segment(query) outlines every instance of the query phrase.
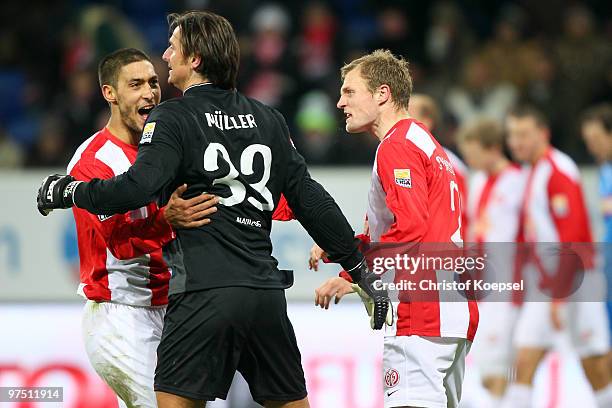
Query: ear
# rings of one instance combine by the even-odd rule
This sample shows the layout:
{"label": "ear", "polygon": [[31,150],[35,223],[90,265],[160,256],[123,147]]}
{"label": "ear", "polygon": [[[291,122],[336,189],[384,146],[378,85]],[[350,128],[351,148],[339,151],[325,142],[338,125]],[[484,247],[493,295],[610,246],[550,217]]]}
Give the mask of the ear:
{"label": "ear", "polygon": [[382,84],[384,85],[379,86],[377,90],[375,92],[374,96],[379,105],[381,105],[385,103],[389,100],[391,96],[391,92],[390,87],[386,84]]}
{"label": "ear", "polygon": [[111,103],[115,103],[117,99],[116,96],[116,91],[114,87],[110,85],[106,84],[102,85],[101,92],[102,90],[102,95],[107,102]]}
{"label": "ear", "polygon": [[191,59],[191,67],[194,71],[200,65],[201,61],[201,57],[199,56],[192,56]]}

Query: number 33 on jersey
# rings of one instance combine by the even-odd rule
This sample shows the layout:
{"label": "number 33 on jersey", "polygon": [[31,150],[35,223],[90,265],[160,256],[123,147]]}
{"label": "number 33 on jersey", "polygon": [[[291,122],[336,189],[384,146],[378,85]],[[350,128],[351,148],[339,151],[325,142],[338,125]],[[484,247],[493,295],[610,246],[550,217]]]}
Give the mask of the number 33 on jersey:
{"label": "number 33 on jersey", "polygon": [[219,170],[219,157],[221,156],[229,166],[229,172],[222,177],[217,178],[213,181],[213,185],[221,184],[227,186],[230,190],[232,194],[228,197],[220,197],[220,204],[228,206],[232,206],[243,202],[247,195],[247,189],[244,183],[236,178],[241,174],[245,176],[249,176],[254,174],[254,161],[257,154],[263,159],[263,169],[260,180],[248,185],[263,197],[263,203],[254,197],[248,197],[247,201],[260,210],[271,211],[274,209],[274,204],[272,194],[265,184],[269,181],[272,158],[272,154],[271,150],[268,146],[261,144],[253,144],[246,147],[242,152],[240,159],[240,171],[234,166],[227,150],[221,143],[210,143],[206,149],[204,155],[204,170],[214,172]]}

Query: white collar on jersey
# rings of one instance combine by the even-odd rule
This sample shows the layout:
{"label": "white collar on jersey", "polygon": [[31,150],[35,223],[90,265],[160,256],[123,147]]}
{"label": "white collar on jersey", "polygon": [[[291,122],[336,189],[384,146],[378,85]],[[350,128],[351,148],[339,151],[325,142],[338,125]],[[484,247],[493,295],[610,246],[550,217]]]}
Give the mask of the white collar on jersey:
{"label": "white collar on jersey", "polygon": [[201,83],[197,83],[190,86],[183,91],[183,94],[184,96],[185,92],[192,88],[206,85],[210,85],[213,83],[209,82],[205,82]]}

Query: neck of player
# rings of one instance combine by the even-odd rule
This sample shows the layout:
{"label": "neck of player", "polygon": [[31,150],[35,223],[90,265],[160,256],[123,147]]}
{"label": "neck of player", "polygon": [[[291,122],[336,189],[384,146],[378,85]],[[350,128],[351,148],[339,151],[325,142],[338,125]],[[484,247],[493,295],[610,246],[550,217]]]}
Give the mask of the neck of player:
{"label": "neck of player", "polygon": [[106,127],[110,132],[114,136],[124,142],[128,144],[134,145],[138,145],[141,136],[141,132],[135,132],[122,121],[119,113],[111,112],[111,115]]}
{"label": "neck of player", "polygon": [[370,133],[374,135],[381,141],[383,140],[391,128],[395,125],[401,120],[411,118],[407,111],[402,109],[395,110],[393,106],[390,106],[386,109],[382,109],[378,117],[374,122],[371,129]]}
{"label": "neck of player", "polygon": [[510,166],[510,164],[509,160],[504,157],[501,153],[499,158],[493,162],[489,168],[487,168],[487,173],[490,175],[495,175],[499,174],[509,166]]}
{"label": "neck of player", "polygon": [[547,143],[542,143],[536,150],[536,151],[531,161],[532,165],[536,164],[541,158],[545,156],[547,152],[550,145]]}
{"label": "neck of player", "polygon": [[194,85],[209,83],[211,82],[205,77],[201,75],[194,71],[191,71],[191,75],[190,76],[185,82],[182,87],[179,88],[183,93],[190,87]]}

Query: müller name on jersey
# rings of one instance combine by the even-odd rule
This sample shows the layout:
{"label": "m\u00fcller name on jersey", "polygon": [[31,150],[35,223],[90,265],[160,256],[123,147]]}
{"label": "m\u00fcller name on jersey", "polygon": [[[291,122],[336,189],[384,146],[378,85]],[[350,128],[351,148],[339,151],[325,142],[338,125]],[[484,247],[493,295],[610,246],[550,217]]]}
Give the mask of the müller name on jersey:
{"label": "m\u00fcller name on jersey", "polygon": [[467,290],[504,292],[507,291],[523,291],[524,287],[524,282],[522,279],[517,282],[487,282],[482,279],[476,279],[474,280],[467,280],[463,282],[459,282],[452,280],[443,280],[439,281],[433,280],[422,280],[418,282],[407,280],[400,280],[396,282],[375,282],[376,290],[384,289],[388,291],[463,291]]}
{"label": "m\u00fcller name on jersey", "polygon": [[257,127],[254,116],[251,114],[240,114],[236,116],[229,116],[220,111],[216,111],[213,113],[205,112],[208,127],[215,127],[221,130],[239,129],[246,128],[252,128]]}

